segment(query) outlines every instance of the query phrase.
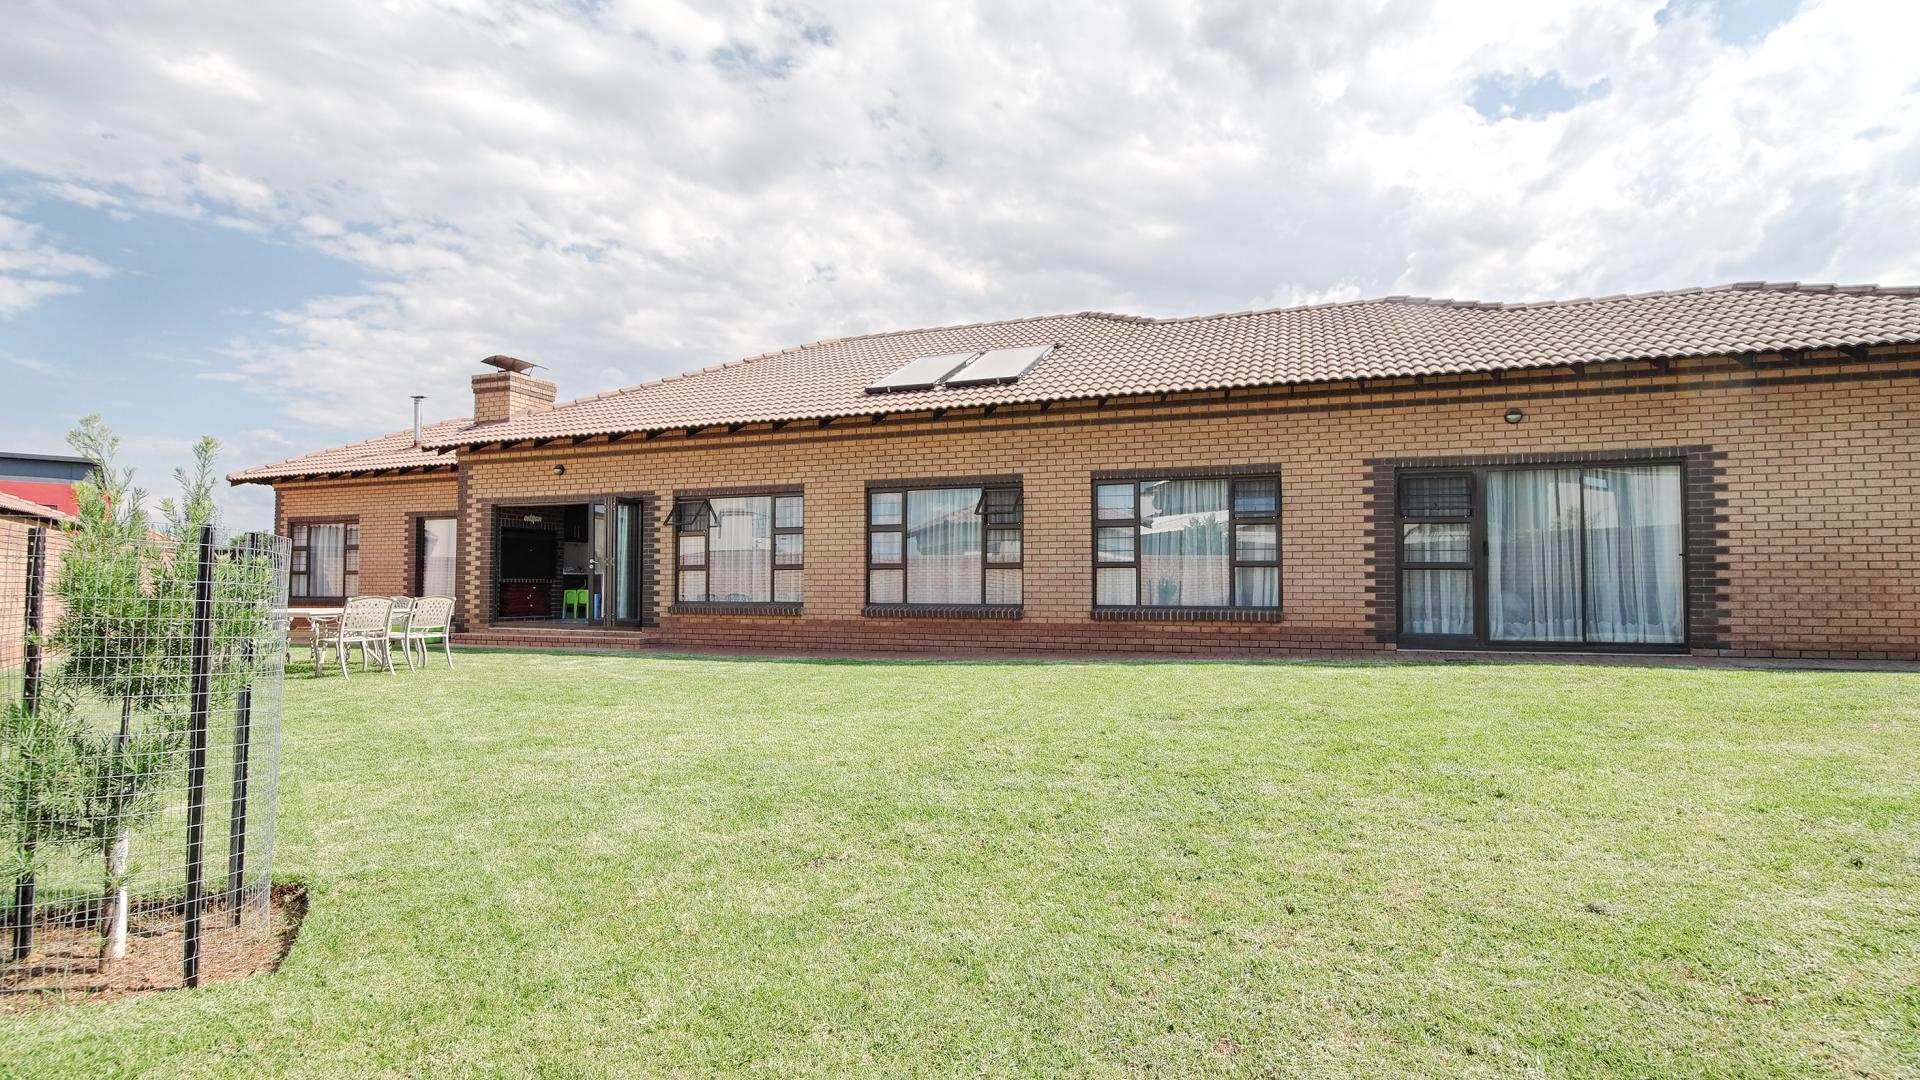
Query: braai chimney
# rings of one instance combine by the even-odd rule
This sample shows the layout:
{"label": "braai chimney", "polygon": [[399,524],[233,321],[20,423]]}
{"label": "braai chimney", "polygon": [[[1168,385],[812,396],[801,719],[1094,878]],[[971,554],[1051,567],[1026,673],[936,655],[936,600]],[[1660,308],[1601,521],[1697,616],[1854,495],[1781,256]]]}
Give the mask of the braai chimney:
{"label": "braai chimney", "polygon": [[422,423],[421,408],[425,395],[412,395],[411,400],[413,404],[413,446],[416,450],[422,446]]}
{"label": "braai chimney", "polygon": [[492,373],[474,375],[471,381],[474,398],[473,420],[475,424],[500,422],[525,413],[550,409],[556,397],[557,387],[554,383],[528,374],[529,370],[540,366],[514,357],[494,355],[481,362],[498,370]]}

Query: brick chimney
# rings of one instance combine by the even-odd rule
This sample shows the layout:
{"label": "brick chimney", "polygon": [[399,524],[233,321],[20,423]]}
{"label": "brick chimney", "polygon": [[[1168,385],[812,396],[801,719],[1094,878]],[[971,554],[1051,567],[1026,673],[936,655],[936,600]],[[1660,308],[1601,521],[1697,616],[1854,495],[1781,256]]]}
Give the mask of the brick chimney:
{"label": "brick chimney", "polygon": [[499,422],[526,413],[551,409],[558,389],[555,383],[532,376],[526,372],[538,365],[512,357],[497,355],[484,359],[482,363],[500,370],[495,372],[474,375],[471,380],[474,401],[473,416],[475,424]]}

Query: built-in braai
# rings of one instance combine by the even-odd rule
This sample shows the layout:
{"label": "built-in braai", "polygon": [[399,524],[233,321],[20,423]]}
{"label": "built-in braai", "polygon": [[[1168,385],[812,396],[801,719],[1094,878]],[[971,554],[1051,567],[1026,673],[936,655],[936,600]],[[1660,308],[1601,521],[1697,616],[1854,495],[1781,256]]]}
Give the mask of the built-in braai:
{"label": "built-in braai", "polygon": [[571,503],[548,503],[493,508],[493,619],[502,622],[536,622],[562,627],[593,628],[640,624],[643,617],[640,605],[642,565],[640,549],[642,519],[638,500],[610,498]]}

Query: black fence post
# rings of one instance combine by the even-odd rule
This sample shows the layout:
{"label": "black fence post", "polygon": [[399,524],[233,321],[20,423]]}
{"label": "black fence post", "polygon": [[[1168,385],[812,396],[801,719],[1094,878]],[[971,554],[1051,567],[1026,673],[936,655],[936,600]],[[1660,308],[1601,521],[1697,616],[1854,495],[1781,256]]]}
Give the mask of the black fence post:
{"label": "black fence post", "polygon": [[209,714],[211,702],[214,554],[214,528],[211,524],[199,527],[190,650],[191,703],[186,852],[185,919],[183,934],[183,979],[186,987],[196,987],[199,983],[201,922],[203,902],[202,886]]}
{"label": "black fence post", "polygon": [[[25,666],[23,676],[23,708],[30,717],[37,713],[43,661],[44,609],[46,566],[46,529],[32,526],[27,533]],[[11,961],[16,963],[23,962],[31,953],[36,903],[36,876],[30,864],[15,881],[12,915]],[[37,827],[33,821],[22,822],[29,831],[24,846],[30,859],[36,844],[31,830]]]}
{"label": "black fence post", "polygon": [[[239,926],[241,922],[241,902],[246,862],[253,664],[255,652],[255,639],[250,634],[242,646],[239,667],[245,678],[238,691],[235,717],[226,901],[230,925]],[[263,544],[259,533],[247,533],[239,548],[240,580],[250,584]],[[248,594],[244,599],[251,603],[256,599]]]}

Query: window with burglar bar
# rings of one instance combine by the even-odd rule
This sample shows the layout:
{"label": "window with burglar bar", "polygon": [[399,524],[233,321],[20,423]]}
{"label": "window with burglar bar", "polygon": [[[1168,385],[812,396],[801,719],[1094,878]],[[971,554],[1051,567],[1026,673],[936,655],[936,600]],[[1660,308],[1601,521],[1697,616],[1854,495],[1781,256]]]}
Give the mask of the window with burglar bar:
{"label": "window with burglar bar", "polygon": [[1094,484],[1093,553],[1096,607],[1110,609],[1147,608],[1209,608],[1275,611],[1280,608],[1279,523],[1280,482],[1277,475],[1101,480]]}
{"label": "window with burglar bar", "polygon": [[675,503],[674,518],[677,547],[676,597],[679,604],[801,604],[804,597],[804,497],[796,493],[680,498]]}
{"label": "window with burglar bar", "polygon": [[358,591],[359,557],[359,526],[356,520],[316,521],[292,524],[291,568],[289,589],[292,602],[339,602],[356,595]]}
{"label": "window with burglar bar", "polygon": [[872,606],[1012,608],[1022,604],[1023,586],[1022,532],[1024,511],[1022,490],[1017,483],[982,485],[875,487],[868,492],[868,604]]}

